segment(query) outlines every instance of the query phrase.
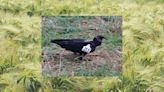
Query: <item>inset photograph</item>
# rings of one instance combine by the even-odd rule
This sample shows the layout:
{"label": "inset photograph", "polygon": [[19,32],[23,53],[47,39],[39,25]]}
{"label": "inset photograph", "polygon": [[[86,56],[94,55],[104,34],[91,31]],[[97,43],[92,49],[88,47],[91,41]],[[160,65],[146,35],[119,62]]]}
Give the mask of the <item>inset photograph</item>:
{"label": "inset photograph", "polygon": [[49,76],[53,77],[62,76],[117,76],[121,73],[122,69],[122,17],[120,16],[43,16],[42,19],[42,51],[41,56],[42,72],[43,76]]}

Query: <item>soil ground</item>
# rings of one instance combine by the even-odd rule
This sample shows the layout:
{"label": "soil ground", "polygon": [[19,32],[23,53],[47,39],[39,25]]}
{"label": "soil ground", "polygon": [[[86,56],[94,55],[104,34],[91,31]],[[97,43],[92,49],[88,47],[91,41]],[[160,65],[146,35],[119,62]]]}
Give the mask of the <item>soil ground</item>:
{"label": "soil ground", "polygon": [[[65,28],[68,28],[64,26],[62,27],[57,27],[62,23],[59,21],[57,21],[57,18],[49,17],[50,18],[43,18],[43,31],[42,33],[43,37],[42,56],[42,71],[43,75],[54,76],[74,76],[78,75],[77,72],[78,69],[82,70],[84,69],[86,73],[90,70],[95,70],[101,67],[104,67],[104,65],[108,65],[109,66],[111,71],[117,72],[121,72],[122,68],[122,49],[121,45],[112,45],[119,43],[116,38],[118,37],[116,36],[115,38],[109,37],[116,34],[121,36],[122,32],[121,31],[121,21],[119,17],[117,21],[112,19],[112,17],[110,21],[103,20],[102,18],[98,17],[93,18],[89,20],[87,19],[82,19],[78,21],[78,19],[73,20],[74,22],[70,24],[74,26],[72,30],[70,30],[71,32],[66,33]],[[91,40],[96,36],[101,34],[102,35],[106,35],[107,39],[107,41],[102,43],[103,45],[96,48],[95,52],[89,54],[84,57],[84,60],[79,60],[77,59],[78,55],[75,55],[71,52],[61,48],[62,47],[55,45],[57,44],[48,44],[50,43],[46,41],[48,41],[55,38],[56,39],[61,38],[66,39],[70,37],[74,38],[78,38],[80,37],[88,40],[87,37],[91,38],[90,41]],[[77,25],[77,29],[81,28],[84,30],[77,32],[73,30]],[[69,20],[65,20],[64,24],[68,22],[69,22]],[[48,30],[46,29],[50,29],[53,31],[44,31],[44,30]],[[52,24],[52,23],[56,23],[57,24]],[[113,35],[108,35],[108,34],[112,34]],[[84,71],[80,71],[80,73],[82,72]],[[55,20],[54,21],[54,22],[51,21]],[[56,25],[54,26],[51,25]]]}

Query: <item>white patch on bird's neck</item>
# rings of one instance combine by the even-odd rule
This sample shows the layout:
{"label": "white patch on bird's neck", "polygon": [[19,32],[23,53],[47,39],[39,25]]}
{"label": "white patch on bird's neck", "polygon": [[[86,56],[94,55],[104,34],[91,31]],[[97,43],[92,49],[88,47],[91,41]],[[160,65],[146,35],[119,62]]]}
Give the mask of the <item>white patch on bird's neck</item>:
{"label": "white patch on bird's neck", "polygon": [[91,49],[91,45],[89,44],[85,46],[83,46],[82,51],[88,53],[90,53]]}

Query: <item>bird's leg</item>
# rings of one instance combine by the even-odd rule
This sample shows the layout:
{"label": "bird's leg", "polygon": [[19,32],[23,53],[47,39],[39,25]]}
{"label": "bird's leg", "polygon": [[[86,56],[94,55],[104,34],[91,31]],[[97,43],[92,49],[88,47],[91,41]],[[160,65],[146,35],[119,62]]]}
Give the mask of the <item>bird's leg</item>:
{"label": "bird's leg", "polygon": [[78,53],[76,52],[74,52],[74,55],[78,55]]}
{"label": "bird's leg", "polygon": [[80,54],[79,60],[83,60],[83,57],[87,54],[81,53]]}
{"label": "bird's leg", "polygon": [[81,56],[77,56],[76,58],[73,59],[75,60],[79,60],[79,58],[83,55],[79,55]]}
{"label": "bird's leg", "polygon": [[83,56],[83,59],[86,61],[91,61],[91,59],[87,58],[85,53]]}
{"label": "bird's leg", "polygon": [[77,60],[82,60],[84,55],[81,53],[79,54],[81,55],[73,59],[76,60],[79,59]]}
{"label": "bird's leg", "polygon": [[82,53],[79,59],[79,60],[83,60],[83,59],[86,55],[86,53]]}
{"label": "bird's leg", "polygon": [[83,55],[81,55],[77,58],[80,60],[83,60]]}

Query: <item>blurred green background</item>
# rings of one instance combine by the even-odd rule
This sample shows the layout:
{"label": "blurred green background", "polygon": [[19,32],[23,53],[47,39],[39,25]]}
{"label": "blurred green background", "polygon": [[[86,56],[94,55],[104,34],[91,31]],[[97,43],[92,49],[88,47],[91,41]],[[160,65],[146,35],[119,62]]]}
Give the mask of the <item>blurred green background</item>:
{"label": "blurred green background", "polygon": [[[53,0],[55,1],[47,0],[36,0],[38,1],[30,0],[0,0],[0,92],[67,92],[131,92],[163,92],[164,88],[164,45],[163,41],[164,37],[164,0],[114,0],[80,0]],[[100,16],[101,15],[115,15],[122,16],[123,20],[123,69],[121,75],[117,77],[57,77],[53,78],[49,77],[43,77],[41,73],[40,55],[41,51],[41,16],[53,16],[56,15],[69,15],[74,16],[89,15],[91,16],[96,15]]]}

